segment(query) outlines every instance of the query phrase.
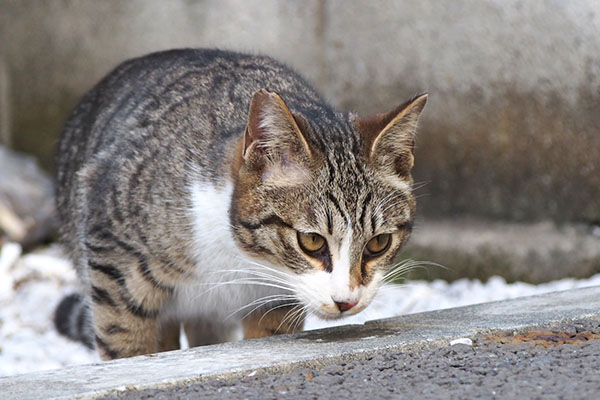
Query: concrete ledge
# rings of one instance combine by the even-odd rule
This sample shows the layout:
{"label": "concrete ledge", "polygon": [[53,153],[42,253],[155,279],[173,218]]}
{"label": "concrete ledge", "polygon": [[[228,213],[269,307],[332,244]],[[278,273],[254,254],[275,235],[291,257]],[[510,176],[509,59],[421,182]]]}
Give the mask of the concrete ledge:
{"label": "concrete ledge", "polygon": [[287,372],[297,367],[316,367],[346,359],[355,359],[380,351],[417,351],[423,347],[448,345],[451,340],[499,330],[519,330],[600,316],[600,286],[458,308],[411,315],[369,322],[364,325],[353,325],[256,340],[237,342],[133,358],[85,366],[78,366],[5,378],[0,378],[0,392],[5,399],[60,399],[89,398],[115,391],[132,390],[196,383],[215,378],[240,376],[256,371],[268,373]]}
{"label": "concrete ledge", "polygon": [[549,221],[533,223],[521,223],[470,218],[418,219],[409,244],[403,250],[403,258],[433,261],[444,265],[447,269],[432,267],[411,271],[405,275],[409,280],[426,279],[441,279],[449,281],[464,278],[477,278],[485,281],[492,276],[498,275],[509,281],[523,281],[531,283],[541,283],[564,278],[587,278],[600,272],[600,227],[591,225],[566,223],[558,225]]}

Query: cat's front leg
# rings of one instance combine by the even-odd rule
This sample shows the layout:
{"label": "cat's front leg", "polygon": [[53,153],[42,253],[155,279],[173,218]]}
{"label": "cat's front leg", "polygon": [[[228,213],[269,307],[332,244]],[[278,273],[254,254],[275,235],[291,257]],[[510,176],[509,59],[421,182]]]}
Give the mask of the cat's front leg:
{"label": "cat's front leg", "polygon": [[244,339],[265,337],[280,334],[293,333],[302,330],[304,324],[305,314],[300,306],[289,306],[281,307],[282,306],[261,312],[256,312],[250,315],[243,320]]}
{"label": "cat's front leg", "polygon": [[118,266],[108,258],[95,259],[91,258],[89,262],[91,277],[92,320],[94,328],[96,346],[101,357],[106,360],[160,352],[160,328],[158,319],[163,303],[172,291],[167,287],[157,286],[157,282],[150,279],[138,268],[138,263],[129,263],[125,269],[122,263]]}
{"label": "cat's front leg", "polygon": [[181,348],[180,339],[180,330],[181,330],[179,321],[167,321],[161,323],[159,327],[159,338],[158,351],[161,352],[168,351],[177,350]]}
{"label": "cat's front leg", "polygon": [[108,360],[152,353],[159,352],[158,331],[158,324],[156,318],[148,317],[135,317],[119,315],[115,312],[97,304],[93,304],[93,322],[94,326],[96,347],[100,356],[103,360]]}

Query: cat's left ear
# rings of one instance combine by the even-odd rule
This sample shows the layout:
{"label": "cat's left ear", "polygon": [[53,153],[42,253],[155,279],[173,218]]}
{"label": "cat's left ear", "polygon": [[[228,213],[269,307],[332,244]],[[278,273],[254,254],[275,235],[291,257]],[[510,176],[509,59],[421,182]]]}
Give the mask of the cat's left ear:
{"label": "cat's left ear", "polygon": [[367,155],[370,161],[375,167],[403,177],[409,175],[414,163],[414,150],[416,130],[419,118],[426,104],[428,95],[425,93],[417,96],[388,113],[379,114],[366,118],[357,120],[357,124],[365,142]]}

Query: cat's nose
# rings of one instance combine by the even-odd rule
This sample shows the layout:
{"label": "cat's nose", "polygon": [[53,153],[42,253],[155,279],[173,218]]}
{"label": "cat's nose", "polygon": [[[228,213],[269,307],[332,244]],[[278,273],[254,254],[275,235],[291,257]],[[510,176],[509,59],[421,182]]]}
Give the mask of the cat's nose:
{"label": "cat's nose", "polygon": [[355,301],[353,302],[339,302],[334,300],[334,302],[340,311],[343,312],[349,310],[358,304],[359,303]]}

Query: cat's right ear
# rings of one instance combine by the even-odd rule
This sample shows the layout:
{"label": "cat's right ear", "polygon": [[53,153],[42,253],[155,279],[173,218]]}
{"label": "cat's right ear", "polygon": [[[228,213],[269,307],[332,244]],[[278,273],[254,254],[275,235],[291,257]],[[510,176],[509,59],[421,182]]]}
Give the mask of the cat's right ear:
{"label": "cat's right ear", "polygon": [[247,127],[244,133],[242,155],[246,160],[252,152],[269,153],[274,154],[284,151],[303,152],[310,157],[311,150],[293,115],[281,97],[276,93],[262,89],[254,93],[250,106]]}
{"label": "cat's right ear", "polygon": [[298,123],[301,119],[297,121],[283,100],[278,94],[263,89],[255,92],[250,106],[248,120],[241,147],[242,152],[240,162],[245,164],[252,170],[260,172],[262,182],[266,184],[286,186],[304,183],[310,178],[310,161],[312,157],[312,151]]}

